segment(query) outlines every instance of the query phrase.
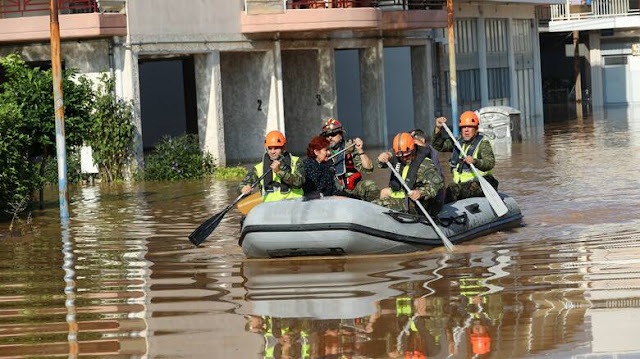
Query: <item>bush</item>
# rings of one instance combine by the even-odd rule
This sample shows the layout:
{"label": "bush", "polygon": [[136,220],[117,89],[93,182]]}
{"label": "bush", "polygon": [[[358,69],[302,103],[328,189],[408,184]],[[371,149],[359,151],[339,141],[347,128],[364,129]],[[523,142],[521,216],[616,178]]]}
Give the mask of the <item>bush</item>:
{"label": "bush", "polygon": [[248,172],[244,167],[238,166],[236,167],[225,167],[217,168],[214,173],[214,178],[221,180],[235,180],[244,178]]}
{"label": "bush", "polygon": [[[81,170],[80,155],[79,150],[75,149],[67,153],[67,176],[68,183],[79,183],[84,179]],[[43,174],[43,180],[45,184],[58,184],[58,176],[57,157],[53,157],[51,160],[46,162]]]}
{"label": "bush", "polygon": [[164,137],[161,142],[156,145],[153,152],[145,156],[143,173],[137,177],[147,180],[167,180],[172,181],[186,179],[197,179],[202,178],[213,173],[215,169],[214,160],[210,154],[204,153],[200,148],[197,135],[184,135],[174,138]]}
{"label": "bush", "polygon": [[132,147],[134,135],[134,126],[132,120],[132,105],[113,96],[114,80],[112,76],[102,75],[95,98],[95,108],[94,119],[88,143],[93,147],[93,158],[96,164],[100,169],[103,178],[110,182],[123,179],[124,169]]}

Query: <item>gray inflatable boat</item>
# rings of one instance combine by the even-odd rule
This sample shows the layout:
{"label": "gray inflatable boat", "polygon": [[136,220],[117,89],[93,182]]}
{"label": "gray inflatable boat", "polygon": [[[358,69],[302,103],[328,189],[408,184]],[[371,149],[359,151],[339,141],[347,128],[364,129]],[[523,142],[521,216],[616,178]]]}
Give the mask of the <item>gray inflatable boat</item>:
{"label": "gray inflatable boat", "polygon": [[[321,255],[349,255],[405,253],[423,250],[442,245],[442,242],[425,217],[396,212],[367,202],[353,199],[331,197],[312,201],[292,200],[264,203],[254,208],[244,220],[239,243],[247,257],[258,258]],[[438,216],[439,227],[452,243],[458,243],[504,229],[519,226],[522,219],[521,211],[514,199],[505,195],[500,195],[509,210],[503,217],[497,218],[485,197],[474,197],[446,204]]]}

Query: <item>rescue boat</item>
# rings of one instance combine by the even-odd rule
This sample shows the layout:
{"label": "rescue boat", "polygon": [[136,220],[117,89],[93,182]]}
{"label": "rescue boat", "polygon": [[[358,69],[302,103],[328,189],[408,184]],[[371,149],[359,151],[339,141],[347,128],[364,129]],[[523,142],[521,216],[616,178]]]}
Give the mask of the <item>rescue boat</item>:
{"label": "rescue boat", "polygon": [[[257,206],[248,214],[243,223],[239,243],[248,258],[270,258],[300,256],[395,254],[413,252],[444,245],[426,217],[393,211],[371,203],[354,199],[329,197],[321,199],[306,201],[299,199],[264,203]],[[509,211],[500,218],[496,215],[485,197],[476,197],[465,199],[444,205],[437,217],[438,227],[454,245],[480,236],[521,225],[523,217],[517,202],[510,196],[499,194]]]}

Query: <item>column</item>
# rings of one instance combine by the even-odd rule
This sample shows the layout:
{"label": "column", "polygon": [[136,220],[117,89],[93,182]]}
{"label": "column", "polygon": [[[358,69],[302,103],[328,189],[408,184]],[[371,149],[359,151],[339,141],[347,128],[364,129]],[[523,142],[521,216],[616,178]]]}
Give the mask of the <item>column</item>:
{"label": "column", "polygon": [[414,118],[414,126],[421,129],[428,134],[434,125],[434,95],[432,81],[433,74],[432,53],[432,40],[429,38],[424,46],[411,46],[411,53],[412,78],[413,88]]}
{"label": "column", "polygon": [[593,107],[600,107],[604,105],[603,80],[603,61],[600,49],[600,35],[599,31],[589,31],[589,53],[591,77],[591,99]]}
{"label": "column", "polygon": [[203,150],[209,152],[216,160],[217,166],[225,166],[226,162],[224,130],[224,124],[221,81],[220,51],[214,51],[206,54],[200,54],[194,55],[194,60],[196,76],[197,112],[198,124],[198,132],[200,145]]}
{"label": "column", "polygon": [[134,160],[131,164],[129,169],[132,173],[138,168],[143,167],[143,154],[142,129],[140,99],[139,68],[137,52],[134,52],[132,48],[126,48],[124,58],[124,62],[122,74],[122,81],[123,89],[122,94],[124,99],[132,102],[133,106],[134,139],[134,143],[132,149]]}
{"label": "column", "polygon": [[362,106],[363,128],[365,140],[369,146],[385,146],[387,139],[386,112],[385,97],[384,74],[383,49],[383,42],[380,38],[376,46],[359,50],[360,64],[361,90]]}
{"label": "column", "polygon": [[487,60],[487,51],[486,36],[485,19],[482,14],[477,20],[478,51],[479,69],[480,90],[481,94],[481,107],[485,107],[489,105],[488,83]]}
{"label": "column", "polygon": [[538,20],[532,20],[534,27],[531,35],[532,37],[532,48],[534,59],[533,65],[534,75],[534,117],[543,116],[544,112],[543,106],[542,87],[541,61],[540,42],[540,37],[538,27]]}
{"label": "column", "polygon": [[[321,106],[320,111],[321,118],[331,117],[336,119],[337,115],[337,93],[335,81],[335,53],[333,48],[322,48],[318,50],[319,74],[318,94],[320,97]],[[319,127],[322,124],[318,124]]]}
{"label": "column", "polygon": [[513,36],[514,32],[513,27],[513,21],[512,17],[507,19],[508,53],[508,59],[510,79],[510,106],[515,108],[519,107],[518,101],[517,86],[517,75],[515,67],[515,49],[513,41]]}
{"label": "column", "polygon": [[272,51],[272,62],[271,66],[272,70],[271,77],[271,87],[269,93],[269,111],[267,115],[268,128],[274,128],[286,134],[285,132],[284,109],[283,95],[282,64],[280,41],[276,40],[274,43],[274,47]]}

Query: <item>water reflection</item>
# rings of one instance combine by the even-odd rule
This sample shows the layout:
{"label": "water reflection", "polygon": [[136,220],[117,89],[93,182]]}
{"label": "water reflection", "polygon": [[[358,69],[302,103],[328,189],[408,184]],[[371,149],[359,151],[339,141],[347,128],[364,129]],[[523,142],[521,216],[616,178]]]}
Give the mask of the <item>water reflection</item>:
{"label": "water reflection", "polygon": [[[636,340],[640,313],[640,186],[634,165],[640,157],[640,112],[636,107],[608,108],[580,121],[567,118],[525,124],[522,142],[513,142],[510,154],[498,157],[496,170],[501,190],[519,200],[527,226],[479,238],[456,248],[452,254],[442,250],[395,256],[254,261],[245,259],[237,244],[239,213],[232,210],[202,248],[194,248],[185,238],[197,225],[226,206],[235,196],[235,183],[203,182],[125,184],[109,186],[80,186],[70,189],[72,220],[61,230],[57,210],[57,193],[49,191],[45,210],[34,212],[33,230],[21,237],[0,236],[0,359],[42,356],[160,358],[247,358],[264,357],[317,358],[360,357],[441,358],[482,357],[511,358],[524,357],[589,358],[596,356],[640,357],[640,342]],[[378,170],[372,177],[380,183],[388,180],[388,173]]]}

